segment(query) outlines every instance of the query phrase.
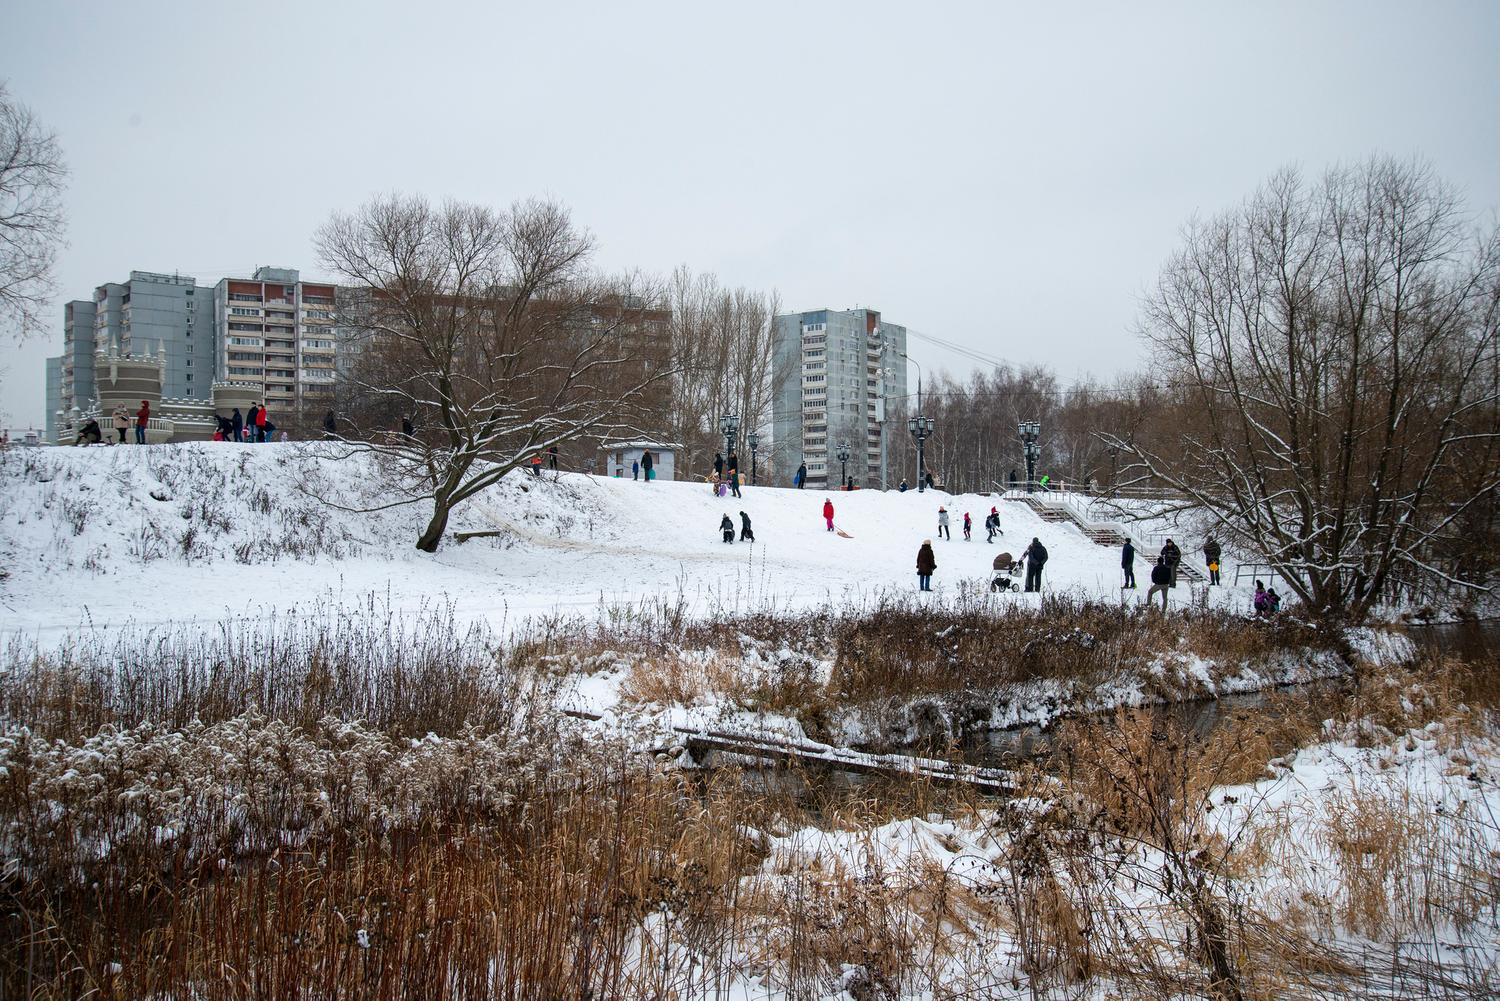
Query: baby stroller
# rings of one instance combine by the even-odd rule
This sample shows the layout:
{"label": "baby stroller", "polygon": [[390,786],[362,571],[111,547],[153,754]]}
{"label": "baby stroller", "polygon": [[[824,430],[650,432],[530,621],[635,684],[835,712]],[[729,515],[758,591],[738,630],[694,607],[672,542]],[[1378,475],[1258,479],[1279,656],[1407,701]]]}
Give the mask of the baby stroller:
{"label": "baby stroller", "polygon": [[1008,551],[998,554],[993,562],[994,574],[990,586],[991,592],[1002,592],[1020,589],[1016,579],[1021,576],[1023,569],[1023,563],[1014,559]]}

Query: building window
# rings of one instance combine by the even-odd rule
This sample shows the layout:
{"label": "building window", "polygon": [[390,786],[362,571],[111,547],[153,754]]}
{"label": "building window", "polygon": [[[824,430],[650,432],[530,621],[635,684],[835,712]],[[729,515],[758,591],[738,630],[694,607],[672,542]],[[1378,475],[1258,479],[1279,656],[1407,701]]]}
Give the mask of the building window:
{"label": "building window", "polygon": [[185,382],[193,382],[193,375],[189,373],[185,375]]}
{"label": "building window", "polygon": [[233,307],[229,310],[232,315],[249,316],[257,316],[261,315],[261,310],[252,308],[238,307]]}

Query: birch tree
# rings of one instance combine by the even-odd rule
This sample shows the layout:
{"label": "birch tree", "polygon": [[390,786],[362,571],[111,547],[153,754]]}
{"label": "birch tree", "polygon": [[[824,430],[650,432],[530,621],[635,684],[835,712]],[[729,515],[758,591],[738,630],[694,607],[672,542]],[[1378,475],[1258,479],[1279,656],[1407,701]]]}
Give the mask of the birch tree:
{"label": "birch tree", "polygon": [[1236,210],[1186,227],[1183,248],[1169,260],[1143,310],[1143,332],[1155,352],[1158,378],[1181,386],[1179,431],[1169,445],[1104,435],[1154,481],[1175,489],[1214,515],[1225,530],[1270,565],[1310,608],[1362,615],[1376,600],[1402,586],[1474,587],[1482,583],[1446,568],[1442,557],[1455,529],[1500,488],[1500,466],[1494,462],[1497,427],[1497,281],[1500,246],[1496,231],[1478,232],[1455,192],[1421,163],[1379,159],[1333,170],[1311,184],[1296,170],[1282,170]]}
{"label": "birch tree", "polygon": [[658,303],[659,292],[634,276],[608,280],[588,270],[592,241],[557,203],[525,200],[503,211],[453,201],[434,208],[422,198],[395,196],[375,199],[353,214],[335,214],[315,235],[321,261],[341,281],[341,323],[361,333],[351,375],[361,403],[351,417],[351,451],[376,451],[384,458],[404,501],[431,500],[433,513],[415,545],[427,553],[437,550],[453,509],[546,449],[579,440],[604,442],[638,436],[651,393],[670,379],[665,338],[642,321]]}

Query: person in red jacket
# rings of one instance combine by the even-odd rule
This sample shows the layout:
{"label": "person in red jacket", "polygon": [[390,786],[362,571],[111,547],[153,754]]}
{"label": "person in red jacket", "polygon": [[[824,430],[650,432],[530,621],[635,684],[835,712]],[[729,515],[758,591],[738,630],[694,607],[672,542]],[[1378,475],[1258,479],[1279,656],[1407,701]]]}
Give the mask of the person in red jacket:
{"label": "person in red jacket", "polygon": [[268,440],[267,433],[269,424],[267,416],[267,409],[263,404],[259,409],[256,416],[256,441],[263,443]]}
{"label": "person in red jacket", "polygon": [[826,521],[827,527],[827,531],[831,532],[835,531],[834,524],[834,507],[830,499],[826,499],[823,508],[823,515]]}
{"label": "person in red jacket", "polygon": [[146,444],[146,431],[150,416],[150,408],[148,400],[141,400],[141,408],[137,411],[135,433],[136,443],[142,445]]}

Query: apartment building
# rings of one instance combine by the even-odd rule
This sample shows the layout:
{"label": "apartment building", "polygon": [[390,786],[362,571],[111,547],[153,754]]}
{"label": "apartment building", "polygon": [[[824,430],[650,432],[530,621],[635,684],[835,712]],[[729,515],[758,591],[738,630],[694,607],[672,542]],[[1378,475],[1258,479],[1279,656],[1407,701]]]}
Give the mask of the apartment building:
{"label": "apartment building", "polygon": [[208,399],[213,378],[215,345],[210,314],[211,290],[188,276],[132,270],[125,282],[99,285],[90,299],[70,301],[64,305],[64,346],[62,355],[47,359],[49,424],[58,412],[86,409],[95,398],[95,357],[100,349],[126,354],[165,355],[164,397]]}
{"label": "apartment building", "polygon": [[[800,463],[806,462],[809,487],[838,486],[842,468],[858,486],[880,486],[886,455],[885,403],[907,395],[906,327],[885,322],[877,310],[818,310],[776,316],[773,328],[773,431],[778,479],[785,482]],[[849,443],[849,459],[845,465],[836,457],[839,442]]]}
{"label": "apartment building", "polygon": [[288,416],[297,412],[315,416],[332,407],[337,358],[334,312],[335,286],[328,284],[303,282],[296,269],[261,267],[249,278],[224,278],[213,289],[213,325],[220,348],[216,372],[218,380],[253,385],[272,414]]}

